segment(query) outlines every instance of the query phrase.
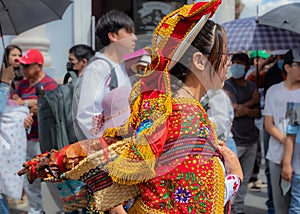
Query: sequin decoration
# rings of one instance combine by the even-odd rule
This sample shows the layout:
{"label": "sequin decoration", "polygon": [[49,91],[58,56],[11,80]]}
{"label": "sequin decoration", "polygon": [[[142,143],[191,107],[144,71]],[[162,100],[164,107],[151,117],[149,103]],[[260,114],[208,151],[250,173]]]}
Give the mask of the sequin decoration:
{"label": "sequin decoration", "polygon": [[139,135],[141,131],[146,130],[144,129],[150,128],[153,123],[151,120],[145,119],[145,120],[141,122],[141,123],[138,127],[136,131],[136,134]]}

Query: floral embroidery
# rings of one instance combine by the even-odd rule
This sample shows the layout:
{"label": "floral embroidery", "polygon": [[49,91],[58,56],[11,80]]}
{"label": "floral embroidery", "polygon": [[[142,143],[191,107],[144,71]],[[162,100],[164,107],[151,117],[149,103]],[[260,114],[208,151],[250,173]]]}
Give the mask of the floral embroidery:
{"label": "floral embroidery", "polygon": [[234,180],[235,178],[236,177],[232,175],[228,175],[226,178],[226,180]]}
{"label": "floral embroidery", "polygon": [[[233,188],[235,192],[237,191],[239,187],[239,183],[235,182],[234,183]],[[234,194],[235,194],[235,193],[234,192]]]}
{"label": "floral embroidery", "polygon": [[233,174],[229,174],[231,175],[227,175],[225,179],[227,192],[227,197],[231,197],[235,195],[237,192],[239,188],[240,184],[240,179],[238,178],[239,177]]}
{"label": "floral embroidery", "polygon": [[176,189],[174,193],[176,202],[187,204],[189,201],[191,197],[191,195],[190,191],[189,191],[183,187],[180,187]]}
{"label": "floral embroidery", "polygon": [[202,127],[204,128],[200,128],[198,131],[198,135],[199,137],[207,139],[209,135],[210,132],[208,128],[206,127]]}

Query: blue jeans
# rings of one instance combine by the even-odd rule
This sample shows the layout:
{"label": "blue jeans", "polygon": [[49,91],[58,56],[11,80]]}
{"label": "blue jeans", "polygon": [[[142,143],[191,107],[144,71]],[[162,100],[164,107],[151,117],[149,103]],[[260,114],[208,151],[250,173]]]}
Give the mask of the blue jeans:
{"label": "blue jeans", "polygon": [[1,197],[0,200],[0,213],[3,214],[10,214],[7,202],[6,201],[4,198],[5,197],[0,196]]}
{"label": "blue jeans", "polygon": [[292,179],[291,192],[291,198],[289,210],[288,214],[299,214],[300,212],[300,175],[293,173]]}

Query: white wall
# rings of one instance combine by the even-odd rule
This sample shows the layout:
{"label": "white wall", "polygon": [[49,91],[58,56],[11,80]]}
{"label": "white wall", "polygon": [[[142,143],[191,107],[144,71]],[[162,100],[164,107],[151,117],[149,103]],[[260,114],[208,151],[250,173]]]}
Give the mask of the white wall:
{"label": "white wall", "polygon": [[[235,16],[235,0],[222,0],[222,1],[221,5],[220,5],[212,19],[213,20],[218,23],[221,24],[229,21],[234,20]],[[208,0],[197,0],[195,1],[191,0],[187,0],[188,5],[189,4],[195,2],[205,2]]]}

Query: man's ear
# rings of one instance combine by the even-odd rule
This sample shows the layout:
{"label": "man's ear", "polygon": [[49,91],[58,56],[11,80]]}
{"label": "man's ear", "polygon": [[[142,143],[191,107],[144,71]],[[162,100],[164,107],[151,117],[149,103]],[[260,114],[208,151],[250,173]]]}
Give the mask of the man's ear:
{"label": "man's ear", "polygon": [[289,72],[291,66],[288,64],[284,64],[284,66],[283,67],[286,72]]}
{"label": "man's ear", "polygon": [[84,67],[87,65],[88,61],[86,58],[83,58],[82,61]]}
{"label": "man's ear", "polygon": [[116,42],[117,41],[117,37],[116,33],[112,32],[110,32],[108,33],[108,37],[111,43],[112,42]]}
{"label": "man's ear", "polygon": [[207,59],[201,52],[197,52],[193,54],[192,59],[192,63],[195,68],[199,70],[204,70],[206,62],[207,62]]}

